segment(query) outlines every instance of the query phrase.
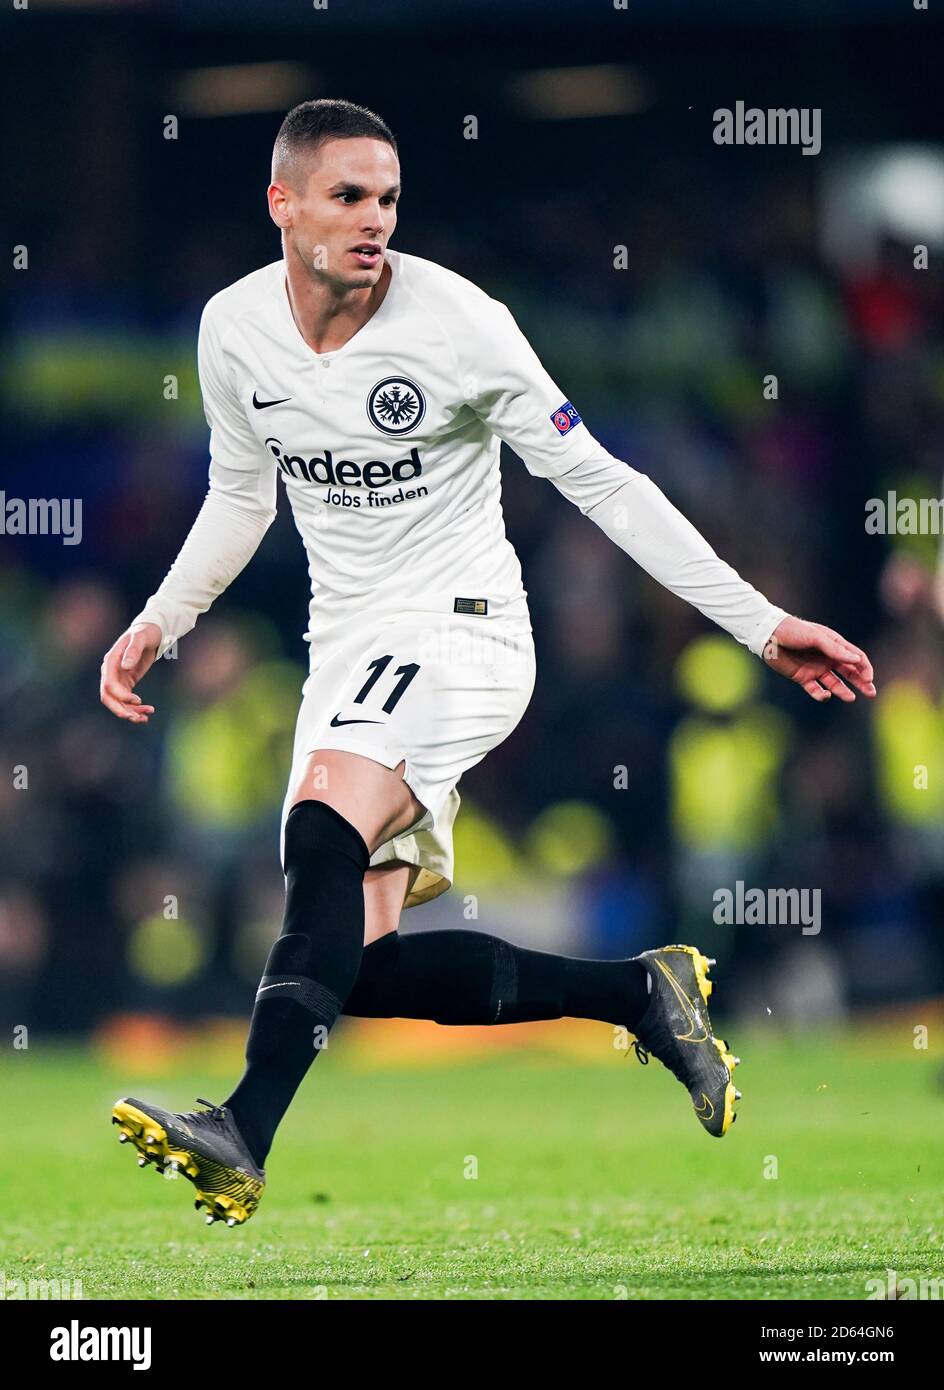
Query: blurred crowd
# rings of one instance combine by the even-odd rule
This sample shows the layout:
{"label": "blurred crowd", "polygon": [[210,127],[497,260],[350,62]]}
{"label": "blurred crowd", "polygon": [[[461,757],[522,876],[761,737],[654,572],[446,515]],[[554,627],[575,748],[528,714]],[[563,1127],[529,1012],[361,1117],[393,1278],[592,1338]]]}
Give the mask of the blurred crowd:
{"label": "blurred crowd", "polygon": [[[462,781],[453,892],[404,916],[404,930],[471,925],[580,955],[623,956],[661,941],[693,939],[726,964],[726,1005],[752,1017],[803,1020],[944,990],[944,656],[938,537],[867,535],[864,506],[872,496],[940,496],[944,384],[941,273],[914,267],[913,247],[885,236],[868,262],[841,268],[821,252],[815,187],[784,172],[709,190],[664,167],[659,180],[610,206],[556,192],[504,205],[500,229],[474,209],[463,236],[430,220],[393,243],[451,266],[507,302],[547,366],[602,443],[659,483],[726,559],[780,606],[837,628],[874,657],[879,700],[817,706],[635,568],[596,528],[506,451],[503,464],[505,525],[522,561],[538,649],[537,690],[520,728]],[[14,423],[3,479],[7,495],[83,497],[84,541],[70,549],[51,536],[0,540],[0,1014],[48,1030],[88,1029],[114,1010],[153,1010],[177,1016],[248,1011],[259,967],[281,918],[278,820],[304,666],[308,585],[303,552],[286,505],[246,573],[143,687],[158,712],[146,729],[118,723],[97,704],[100,659],[172,562],[205,492],[207,434],[196,392],[193,358],[197,318],[207,296],[260,262],[248,237],[210,267],[191,255],[181,271],[182,292],[164,313],[131,311],[101,265],[37,271],[32,296],[44,312],[13,325],[46,424]],[[715,922],[713,894],[736,884],[821,889],[822,930]],[[179,374],[179,400],[154,399],[153,380]],[[136,401],[148,381],[148,408],[115,411],[113,400]]]}

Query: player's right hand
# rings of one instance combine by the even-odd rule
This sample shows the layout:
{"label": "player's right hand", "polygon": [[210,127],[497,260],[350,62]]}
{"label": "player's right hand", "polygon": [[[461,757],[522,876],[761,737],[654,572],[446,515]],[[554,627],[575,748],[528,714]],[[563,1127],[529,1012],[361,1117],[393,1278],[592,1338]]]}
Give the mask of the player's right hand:
{"label": "player's right hand", "polygon": [[161,629],[154,623],[144,623],[122,634],[103,659],[101,670],[100,698],[105,707],[118,717],[134,723],[147,723],[149,714],[154,713],[154,707],[143,704],[133,688],[149,669],[156,658],[162,638]]}

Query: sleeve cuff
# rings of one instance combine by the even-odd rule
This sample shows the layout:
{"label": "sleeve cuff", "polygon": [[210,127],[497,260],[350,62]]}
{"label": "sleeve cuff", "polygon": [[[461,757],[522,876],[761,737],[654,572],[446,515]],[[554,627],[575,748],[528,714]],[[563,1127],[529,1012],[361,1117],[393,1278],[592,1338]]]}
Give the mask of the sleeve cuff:
{"label": "sleeve cuff", "polygon": [[128,630],[132,631],[146,624],[156,625],[160,629],[162,636],[155,660],[160,660],[173,645],[176,640],[174,636],[168,633],[166,621],[159,615],[143,610],[131,623]]}
{"label": "sleeve cuff", "polygon": [[751,652],[755,655],[761,657],[774,632],[779,625],[789,614],[784,610],[771,605],[768,611],[756,625],[750,634],[746,644]]}

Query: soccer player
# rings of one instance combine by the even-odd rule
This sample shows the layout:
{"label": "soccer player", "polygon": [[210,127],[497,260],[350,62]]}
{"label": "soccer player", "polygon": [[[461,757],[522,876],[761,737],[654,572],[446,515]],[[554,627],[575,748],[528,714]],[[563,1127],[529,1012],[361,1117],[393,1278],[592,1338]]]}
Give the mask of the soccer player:
{"label": "soccer player", "polygon": [[507,441],[534,476],[547,479],[638,564],[819,701],[875,695],[869,659],[837,633],[776,608],[725,564],[651,481],[603,449],[541,365],[507,308],[454,272],[390,248],[401,190],[397,143],[380,117],[346,101],[317,99],[289,111],[275,141],[268,201],[284,255],[212,296],[202,315],[198,347],[200,383],[210,434],[209,492],[170,573],[102,662],[101,700],[114,715],[141,725],[155,712],[133,690],[156,659],[186,633],[248,563],[275,515],[277,486],[284,487],[307,552],[311,580],[310,673],[304,684],[283,818],[284,921],[260,982],[249,1029],[245,1072],[224,1104],[178,1115],[133,1097],[117,1102],[112,1118],[143,1164],[175,1165],[193,1181],[209,1222],[243,1223],[264,1192],[266,1159],[277,1127],[339,1014],[430,1019],[446,1024],[503,1024],[576,1015],[624,1026],[643,1061],[652,1053],[685,1085],[699,1121],[711,1135],[723,1136],[735,1117],[734,1055],[712,1032],[707,1006],[710,962],[693,946],[666,946],[627,960],[581,960],[528,950],[478,932],[454,930],[398,935],[400,912],[445,892],[453,879],[452,834],[461,775],[507,737],[525,713],[535,681],[534,646],[519,561],[505,534],[500,499],[499,441]]}

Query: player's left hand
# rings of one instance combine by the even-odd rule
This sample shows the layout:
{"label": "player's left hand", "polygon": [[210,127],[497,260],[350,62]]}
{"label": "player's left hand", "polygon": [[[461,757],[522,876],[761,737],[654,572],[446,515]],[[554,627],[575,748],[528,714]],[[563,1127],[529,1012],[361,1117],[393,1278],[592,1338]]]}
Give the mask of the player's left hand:
{"label": "player's left hand", "polygon": [[829,628],[794,617],[786,617],[776,628],[763,654],[764,661],[774,670],[800,685],[815,701],[826,701],[834,694],[844,702],[854,702],[855,694],[850,685],[870,699],[876,695],[871,663],[863,651]]}

